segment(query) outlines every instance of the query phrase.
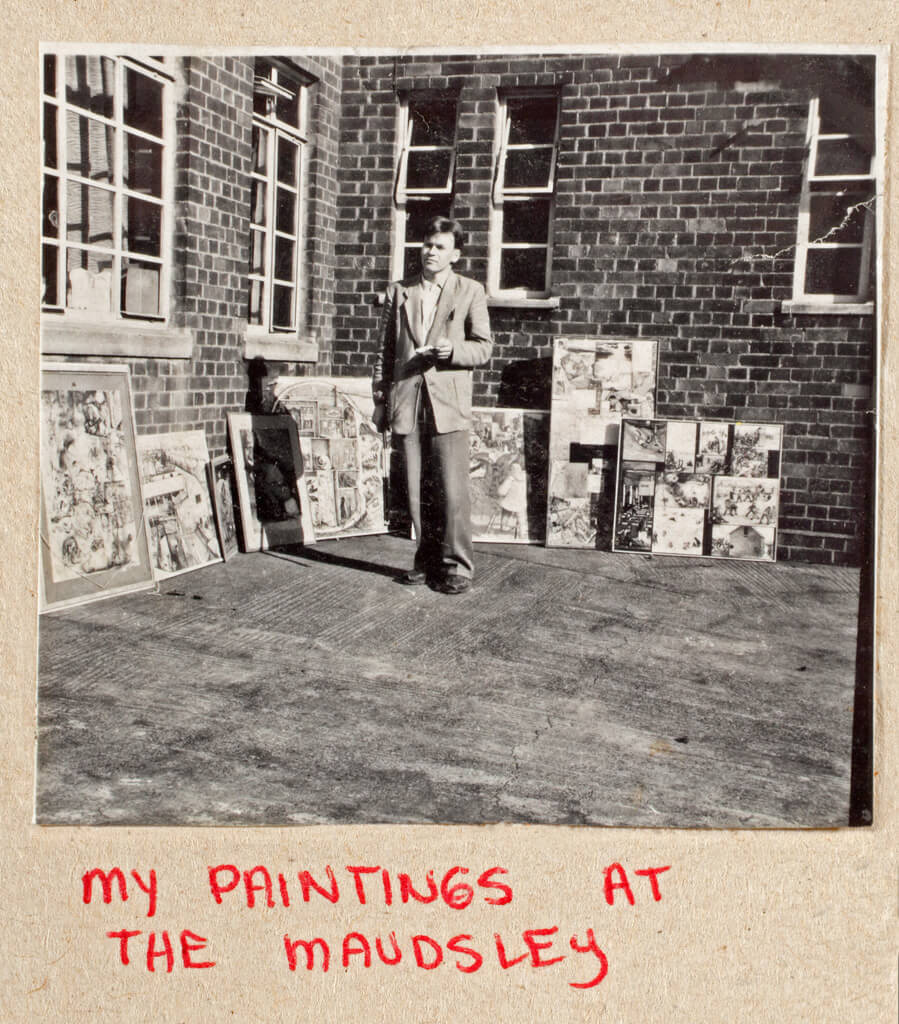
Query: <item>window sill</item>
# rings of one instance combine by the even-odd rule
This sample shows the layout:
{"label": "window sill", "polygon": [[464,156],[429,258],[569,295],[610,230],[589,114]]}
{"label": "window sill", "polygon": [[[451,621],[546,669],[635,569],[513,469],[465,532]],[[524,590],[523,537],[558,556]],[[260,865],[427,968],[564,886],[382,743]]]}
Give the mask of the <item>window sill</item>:
{"label": "window sill", "polygon": [[258,358],[275,361],[316,363],[318,359],[319,347],[317,341],[288,334],[264,334],[248,333],[245,338],[243,356],[247,360]]}
{"label": "window sill", "polygon": [[132,321],[96,322],[41,316],[41,353],[48,355],[61,355],[189,359],[193,353],[194,336],[192,330],[156,324],[136,323]]}
{"label": "window sill", "polygon": [[490,308],[529,309],[558,309],[560,305],[560,296],[551,296],[544,298],[533,298],[513,296],[488,296],[487,301]]}
{"label": "window sill", "polygon": [[858,303],[818,303],[806,300],[788,300],[781,303],[781,312],[785,314],[800,315],[854,315],[869,316],[874,314],[874,302]]}

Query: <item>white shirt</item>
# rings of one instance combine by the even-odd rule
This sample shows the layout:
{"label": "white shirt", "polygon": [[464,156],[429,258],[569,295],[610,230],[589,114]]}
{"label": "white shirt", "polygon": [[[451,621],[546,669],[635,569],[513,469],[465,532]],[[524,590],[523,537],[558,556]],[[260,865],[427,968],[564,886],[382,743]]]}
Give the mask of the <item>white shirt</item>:
{"label": "white shirt", "polygon": [[448,268],[436,276],[435,281],[428,281],[422,276],[420,281],[421,295],[421,317],[422,339],[426,339],[434,320],[437,305],[449,272]]}

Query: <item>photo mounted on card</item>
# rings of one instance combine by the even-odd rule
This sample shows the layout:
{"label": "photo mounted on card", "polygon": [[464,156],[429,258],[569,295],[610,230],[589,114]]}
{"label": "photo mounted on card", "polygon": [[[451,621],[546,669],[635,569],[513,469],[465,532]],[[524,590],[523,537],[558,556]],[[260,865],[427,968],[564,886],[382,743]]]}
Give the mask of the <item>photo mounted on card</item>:
{"label": "photo mounted on card", "polygon": [[872,637],[877,351],[883,209],[885,54],[873,48],[560,50],[472,48],[470,52],[250,49],[224,52],[45,44],[40,55],[42,168],[41,275],[41,584],[36,821],[42,825],[538,824],[742,828],[828,828],[872,823]]}

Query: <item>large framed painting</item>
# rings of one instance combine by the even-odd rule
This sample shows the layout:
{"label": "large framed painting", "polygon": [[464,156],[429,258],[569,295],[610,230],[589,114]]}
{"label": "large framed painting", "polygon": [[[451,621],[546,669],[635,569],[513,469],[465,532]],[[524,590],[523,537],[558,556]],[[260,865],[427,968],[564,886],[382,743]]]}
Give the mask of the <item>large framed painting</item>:
{"label": "large framed painting", "polygon": [[285,545],[315,543],[315,538],[303,462],[296,425],[290,415],[256,415],[248,413],[228,413],[230,438],[239,498],[241,522],[246,549],[252,551]]}
{"label": "large framed painting", "polygon": [[305,474],[313,529],[318,540],[388,532],[386,484],[388,468],[383,436],[374,425],[370,378],[311,378],[277,378],[273,389],[274,411],[288,413],[295,422],[306,469]]}
{"label": "large framed painting", "polygon": [[546,539],[547,546],[586,548],[610,550],[614,511],[619,430],[622,417],[653,417],[657,370],[658,344],[651,340],[600,340],[588,338],[560,338],[555,341],[553,359]]}
{"label": "large framed painting", "polygon": [[516,409],[474,408],[472,414],[472,426],[470,436],[470,474],[469,478],[473,540],[482,542],[536,543],[544,541],[549,432],[549,413]]}
{"label": "large framed painting", "polygon": [[208,464],[209,482],[222,557],[227,560],[239,552],[239,508],[233,462],[226,454],[215,458]]}
{"label": "large framed painting", "polygon": [[208,472],[209,454],[204,430],[139,435],[137,442],[148,535],[154,572],[158,579],[165,579],[223,560],[210,495]]}
{"label": "large framed painting", "polygon": [[124,365],[100,365],[49,363],[42,366],[40,411],[41,421],[40,481],[41,485],[41,611],[47,611],[110,596],[153,587],[154,581],[144,520],[128,367]]}
{"label": "large framed painting", "polygon": [[775,561],[783,426],[771,424],[642,419],[622,420],[613,550]]}

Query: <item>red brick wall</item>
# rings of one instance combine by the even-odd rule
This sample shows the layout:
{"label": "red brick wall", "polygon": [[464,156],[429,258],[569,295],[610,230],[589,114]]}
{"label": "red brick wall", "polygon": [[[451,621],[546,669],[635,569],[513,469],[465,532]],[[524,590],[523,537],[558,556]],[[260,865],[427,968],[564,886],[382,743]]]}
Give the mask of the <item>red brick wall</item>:
{"label": "red brick wall", "polygon": [[[333,366],[336,373],[366,373],[374,361],[379,296],[389,272],[397,92],[413,89],[460,88],[458,151],[454,211],[468,229],[469,241],[460,271],[485,281],[496,88],[552,85],[561,88],[561,130],[553,255],[554,291],[562,297],[559,310],[492,309],[496,343],[491,364],[475,372],[476,400],[489,405],[507,399],[515,364],[548,359],[555,336],[647,337],[660,339],[658,412],[666,417],[702,417],[781,422],[785,427],[779,557],[856,564],[870,453],[874,328],[871,316],[787,316],[780,303],[790,297],[809,90],[786,57],[766,65],[763,84],[742,85],[719,67],[677,78],[685,57],[481,56],[348,57],[344,63],[336,321]],[[746,259],[751,254],[776,254],[776,259]],[[772,73],[792,86],[771,85]],[[537,402],[549,392],[536,388]]]}

